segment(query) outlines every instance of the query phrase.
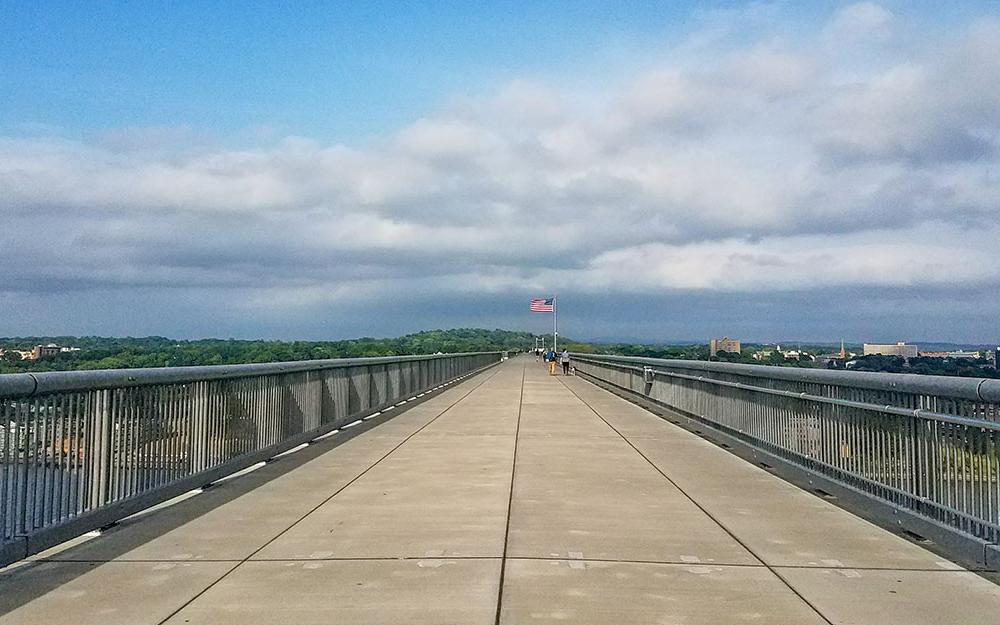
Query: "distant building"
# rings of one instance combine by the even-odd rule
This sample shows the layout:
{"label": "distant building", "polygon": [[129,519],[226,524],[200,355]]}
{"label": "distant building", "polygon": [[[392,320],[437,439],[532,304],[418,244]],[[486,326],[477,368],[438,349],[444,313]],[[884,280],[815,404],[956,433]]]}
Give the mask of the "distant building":
{"label": "distant building", "polygon": [[797,350],[783,350],[779,344],[773,349],[764,349],[757,351],[752,354],[752,358],[759,361],[765,361],[771,358],[775,353],[779,354],[787,360],[806,360],[815,361],[817,358],[805,351]]}
{"label": "distant building", "polygon": [[30,351],[24,351],[16,349],[6,349],[0,348],[0,357],[3,357],[9,354],[15,355],[17,359],[21,360],[30,359],[32,352]]}
{"label": "distant building", "polygon": [[36,360],[42,358],[50,357],[60,355],[61,349],[58,345],[50,344],[45,346],[39,345],[34,347],[32,351],[32,359]]}
{"label": "distant building", "polygon": [[710,356],[714,357],[721,351],[738,354],[741,353],[741,343],[739,340],[726,337],[719,339],[711,339],[709,344],[710,350]]}
{"label": "distant building", "polygon": [[840,363],[846,363],[852,361],[857,355],[856,353],[848,351],[842,344],[841,351],[837,352],[833,352],[816,356],[815,360],[818,366],[825,367],[836,366]]}
{"label": "distant building", "polygon": [[919,356],[927,358],[958,359],[977,359],[982,357],[982,353],[978,351],[969,351],[957,350],[959,351],[927,352],[920,352]]}
{"label": "distant building", "polygon": [[977,359],[981,357],[981,353],[978,351],[969,351],[960,350],[956,351],[948,352],[947,358],[955,359]]}
{"label": "distant building", "polygon": [[895,344],[869,344],[865,343],[863,347],[863,352],[864,356],[873,355],[900,356],[907,359],[917,357],[918,353],[918,346],[907,344],[904,342],[898,342]]}
{"label": "distant building", "polygon": [[816,360],[822,365],[826,366],[829,362],[838,360],[845,361],[855,358],[857,355],[856,353],[847,351],[843,340],[842,339],[840,351],[817,355]]}

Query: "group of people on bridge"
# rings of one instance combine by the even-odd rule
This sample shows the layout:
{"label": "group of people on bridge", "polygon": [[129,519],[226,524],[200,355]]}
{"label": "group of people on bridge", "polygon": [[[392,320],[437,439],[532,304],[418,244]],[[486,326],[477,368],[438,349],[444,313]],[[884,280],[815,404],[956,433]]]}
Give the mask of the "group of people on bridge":
{"label": "group of people on bridge", "polygon": [[543,360],[547,363],[550,375],[556,375],[556,362],[560,363],[563,371],[563,375],[570,375],[570,356],[568,350],[564,349],[559,355],[553,349],[545,350],[540,348],[535,350],[536,357],[536,361]]}

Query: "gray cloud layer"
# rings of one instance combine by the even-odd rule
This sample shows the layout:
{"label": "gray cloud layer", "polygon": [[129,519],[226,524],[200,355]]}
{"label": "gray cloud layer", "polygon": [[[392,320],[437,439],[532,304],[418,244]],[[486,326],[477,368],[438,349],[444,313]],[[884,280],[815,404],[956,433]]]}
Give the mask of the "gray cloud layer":
{"label": "gray cloud layer", "polygon": [[[1000,231],[1000,22],[982,19],[944,38],[915,37],[891,12],[870,2],[841,8],[818,31],[793,38],[761,25],[754,37],[736,37],[742,15],[734,13],[693,35],[664,58],[607,91],[572,93],[538,82],[513,82],[497,93],[460,99],[396,132],[360,145],[324,145],[298,137],[256,150],[213,148],[187,130],[119,130],[86,142],[47,137],[0,137],[0,247],[5,253],[0,277],[0,310],[13,319],[31,295],[67,301],[67,292],[142,302],[163,289],[176,294],[191,315],[222,316],[213,301],[223,296],[231,314],[260,320],[261,333],[272,333],[282,314],[292,329],[316,313],[340,320],[355,307],[433,300],[454,302],[457,310],[502,298],[557,291],[591,301],[623,296],[654,302],[682,293],[710,295],[729,301],[830,289],[909,289],[916,293],[996,289],[1000,282],[995,243]],[[184,334],[225,332],[225,323],[187,324],[168,323]],[[427,323],[402,313],[385,323],[386,331]],[[155,332],[156,314],[144,313],[134,327]],[[599,334],[603,326],[596,316],[588,331]],[[240,322],[230,331],[254,334]],[[96,304],[79,314],[98,315]],[[80,327],[100,327],[89,317]]]}

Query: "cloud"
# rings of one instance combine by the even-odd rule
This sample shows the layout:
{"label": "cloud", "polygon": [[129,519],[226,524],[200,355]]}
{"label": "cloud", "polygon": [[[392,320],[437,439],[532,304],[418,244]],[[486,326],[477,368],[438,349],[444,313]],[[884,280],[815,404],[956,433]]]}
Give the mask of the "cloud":
{"label": "cloud", "polygon": [[870,40],[886,40],[891,36],[895,22],[895,17],[890,11],[878,4],[871,2],[859,2],[844,6],[837,11],[824,30],[824,35],[832,42],[842,45],[848,45]]}
{"label": "cloud", "polygon": [[495,92],[455,100],[399,129],[354,145],[326,145],[298,136],[247,149],[230,149],[192,128],[117,129],[87,141],[38,135],[0,138],[0,243],[5,258],[0,293],[151,289],[212,293],[225,288],[237,307],[309,310],[346,298],[377,299],[388,291],[415,297],[539,292],[620,293],[658,297],[669,292],[773,293],[834,288],[996,288],[1000,281],[991,250],[1000,228],[1000,26],[981,19],[948,36],[911,37],[863,71],[829,51],[830,42],[883,41],[902,27],[889,11],[871,2],[841,8],[801,40],[769,32],[776,10],[758,8],[753,37],[738,37],[714,21],[652,67],[647,63],[615,88],[598,84],[583,98],[536,79],[514,81]]}
{"label": "cloud", "polygon": [[[876,231],[834,236],[824,235],[766,238],[753,242],[735,239],[677,245],[656,243],[610,251],[596,257],[582,274],[581,290],[596,290],[613,286],[639,292],[679,288],[711,291],[754,293],[813,289],[927,287],[934,288],[958,285],[992,285],[1000,282],[1000,266],[992,262],[991,233],[972,233],[941,224],[928,224],[902,231]],[[953,253],[940,248],[940,240],[963,240],[963,246]],[[620,281],[623,275],[630,276],[626,285]]]}

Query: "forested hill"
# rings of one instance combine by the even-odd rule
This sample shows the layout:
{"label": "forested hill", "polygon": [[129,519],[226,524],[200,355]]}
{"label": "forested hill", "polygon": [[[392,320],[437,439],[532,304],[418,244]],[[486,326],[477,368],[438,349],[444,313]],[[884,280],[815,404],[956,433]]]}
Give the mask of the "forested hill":
{"label": "forested hill", "polygon": [[253,363],[335,358],[487,351],[530,348],[534,343],[534,335],[526,332],[478,329],[451,329],[426,331],[399,337],[382,339],[365,338],[337,341],[261,341],[210,339],[187,341],[158,337],[131,338],[77,337],[60,336],[0,338],[0,349],[30,349],[37,345],[53,344],[81,349],[37,360],[19,360],[17,355],[9,353],[0,358],[0,373],[40,371],[178,366]]}

